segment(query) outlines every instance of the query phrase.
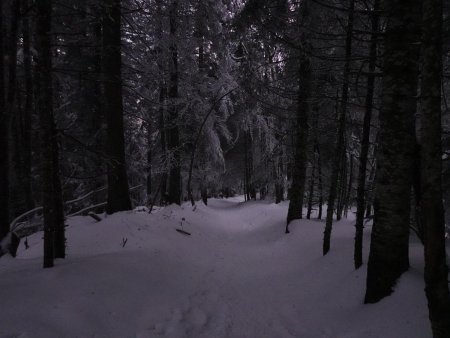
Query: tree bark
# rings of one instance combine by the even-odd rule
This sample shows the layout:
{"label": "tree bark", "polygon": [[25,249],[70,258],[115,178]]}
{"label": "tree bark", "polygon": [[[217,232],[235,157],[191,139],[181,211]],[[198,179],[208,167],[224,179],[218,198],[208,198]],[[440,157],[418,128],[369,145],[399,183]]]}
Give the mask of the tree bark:
{"label": "tree bark", "polygon": [[[32,129],[31,125],[33,116],[34,96],[32,65],[31,43],[30,32],[30,20],[27,14],[23,18],[22,26],[23,32],[23,44],[25,85],[25,103],[22,120],[23,120],[22,150],[23,162],[23,183],[26,201],[25,200],[26,209],[31,210],[34,206],[34,200],[33,196],[31,175],[32,163],[32,141],[31,137],[32,133]],[[29,4],[29,0],[23,0],[23,8],[28,8]]]}
{"label": "tree bark", "polygon": [[165,197],[167,193],[167,151],[167,142],[166,138],[167,138],[165,127],[165,112],[166,94],[166,90],[162,82],[160,85],[160,90],[159,101],[160,105],[159,112],[159,123],[160,137],[162,156],[162,163],[161,186],[160,193],[161,197],[160,200],[160,204],[166,203],[168,201],[164,201]]}
{"label": "tree bark", "polygon": [[146,125],[147,127],[147,168],[146,185],[147,201],[149,202],[151,201],[152,189],[152,140],[151,125],[150,121],[151,117],[149,113],[148,117],[148,121]]}
{"label": "tree bark", "polygon": [[442,193],[442,152],[441,137],[442,133],[441,120],[441,95],[442,57],[442,35],[443,5],[442,0],[423,0],[422,41],[422,66],[421,97],[421,131],[420,135],[421,147],[420,155],[421,163],[421,187],[422,193],[421,200],[422,222],[425,232],[424,240],[425,252],[425,290],[428,301],[429,316],[431,323],[434,338],[450,337],[450,299],[448,283],[448,268],[446,262],[445,235],[445,223]]}
{"label": "tree bark", "polygon": [[168,93],[169,101],[169,111],[168,140],[168,148],[171,158],[169,172],[169,182],[168,193],[169,203],[181,204],[181,155],[179,137],[178,114],[178,107],[177,103],[178,95],[178,49],[176,41],[175,43],[177,32],[177,22],[178,0],[171,1],[169,12],[169,19],[171,43],[170,50],[170,72]]}
{"label": "tree bark", "polygon": [[308,115],[310,108],[310,102],[312,82],[312,76],[311,63],[309,59],[306,55],[301,55],[302,58],[299,71],[299,88],[297,108],[296,125],[295,151],[294,166],[292,176],[292,182],[290,190],[290,199],[285,233],[289,233],[289,223],[293,220],[302,218],[302,212],[305,182],[307,159],[307,144],[309,127],[308,126]]}
{"label": "tree bark", "polygon": [[308,204],[307,213],[306,218],[309,219],[311,218],[311,214],[313,205],[314,187],[315,179],[315,162],[316,164],[315,158],[313,158],[310,179],[309,191]]}
{"label": "tree bark", "polygon": [[365,303],[374,303],[391,294],[396,281],[409,267],[408,249],[409,245],[409,235],[410,201],[415,151],[415,116],[417,100],[418,59],[419,53],[421,0],[391,0],[384,3],[384,11],[388,17],[385,35],[385,41],[382,102],[382,109],[380,113],[380,133],[377,166],[375,199],[374,203],[375,211],[374,222],[372,230],[370,251],[367,275],[367,286],[365,298]]}
{"label": "tree bark", "polygon": [[[313,84],[313,63],[308,53],[300,52],[299,58],[298,79],[298,86],[296,120],[296,133],[292,136],[295,136],[293,141],[294,149],[294,162],[292,170],[292,182],[289,191],[289,205],[285,233],[289,233],[289,223],[293,220],[302,218],[302,211],[306,177],[307,155],[307,146],[309,130],[308,119],[310,113],[312,109],[311,104],[311,95]],[[302,24],[308,23],[308,27],[313,28],[315,27],[317,20],[316,14],[318,10],[313,1],[304,1],[300,10]],[[313,45],[310,37],[311,32],[302,28],[301,31],[300,42],[307,50],[313,50]]]}
{"label": "tree bark", "polygon": [[379,29],[379,16],[378,12],[380,5],[380,0],[375,0],[371,20],[371,28],[372,32],[370,45],[369,58],[369,64],[368,69],[369,75],[367,79],[367,90],[365,100],[365,112],[364,116],[359,165],[358,174],[357,197],[357,203],[356,222],[355,227],[356,229],[354,247],[354,264],[356,270],[363,264],[362,252],[363,244],[364,215],[365,207],[365,191],[367,164],[370,142],[371,119],[372,115],[375,83],[375,73],[377,57],[377,33]]}
{"label": "tree bark", "polygon": [[[0,195],[0,240],[4,238],[9,232],[9,160],[8,162],[9,154],[9,144],[7,134],[8,136],[8,115],[6,110],[5,97],[4,69],[5,65],[4,62],[5,58],[4,43],[3,39],[4,35],[0,33],[0,158],[2,159],[0,162],[0,185],[2,188],[2,192]],[[0,27],[2,27],[4,18],[3,9],[3,1],[0,1]]]}
{"label": "tree bark", "polygon": [[317,120],[316,118],[315,133],[314,150],[317,155],[317,165],[318,187],[319,193],[318,210],[318,214],[317,219],[321,220],[322,216],[323,200],[323,194],[322,173],[322,167],[321,159],[320,150],[317,133],[318,126],[317,124]]}
{"label": "tree bark", "polygon": [[349,167],[349,175],[347,187],[347,191],[345,195],[344,202],[344,215],[347,219],[349,207],[350,209],[351,207],[351,202],[353,186],[353,175],[354,159],[353,154],[350,154]]}
{"label": "tree bark", "polygon": [[15,217],[19,214],[25,211],[24,198],[22,187],[22,183],[20,175],[22,167],[21,163],[20,134],[21,127],[20,112],[17,96],[17,61],[18,41],[19,23],[21,0],[11,2],[11,7],[10,27],[8,39],[8,74],[7,97],[6,110],[8,117],[8,121],[9,153],[10,169],[9,180],[9,200],[10,216]]}
{"label": "tree bark", "polygon": [[125,149],[123,115],[121,60],[121,0],[106,0],[103,2],[102,33],[102,63],[103,85],[103,106],[106,117],[107,127],[107,150],[109,158],[108,165],[108,197],[106,210],[109,214],[120,211],[131,209],[125,159]]}
{"label": "tree bark", "polygon": [[54,121],[52,126],[54,131],[54,135],[52,139],[53,154],[52,159],[52,177],[53,191],[52,195],[53,199],[53,207],[55,211],[55,223],[54,246],[54,254],[55,258],[65,258],[66,239],[65,236],[65,225],[64,206],[62,196],[62,188],[60,178],[59,153],[59,148],[56,129]]}
{"label": "tree bark", "polygon": [[53,108],[52,65],[51,38],[52,0],[43,0],[36,3],[37,13],[37,42],[36,47],[38,56],[37,65],[37,72],[39,80],[39,91],[37,104],[38,108],[41,137],[41,173],[43,197],[44,233],[44,257],[43,268],[53,267],[54,261],[55,232],[58,225],[58,210],[55,204],[55,196],[57,193],[55,185],[56,180],[59,180],[58,174],[55,170],[57,166],[54,162],[56,158],[57,150],[55,147],[56,132],[54,123]]}
{"label": "tree bark", "polygon": [[[336,213],[337,215],[337,221],[341,220],[344,209],[345,203],[345,195],[347,188],[347,163],[346,144],[346,140],[344,140],[344,147],[341,155],[340,172],[338,182],[337,209]],[[345,129],[344,131],[344,139],[345,137]]]}
{"label": "tree bark", "polygon": [[246,184],[247,200],[256,199],[256,193],[253,181],[254,181],[253,174],[253,145],[252,138],[250,130],[250,126],[244,133],[245,143],[244,149],[245,153],[245,170]]}
{"label": "tree bark", "polygon": [[350,60],[352,53],[352,38],[354,19],[354,8],[355,0],[349,0],[349,7],[346,34],[346,49],[345,54],[344,77],[341,102],[338,119],[338,124],[337,143],[334,156],[332,172],[330,180],[330,186],[327,212],[323,243],[323,255],[326,255],[329,251],[333,220],[333,216],[337,194],[337,186],[341,160],[341,156],[344,148],[345,132],[349,84],[350,68]]}

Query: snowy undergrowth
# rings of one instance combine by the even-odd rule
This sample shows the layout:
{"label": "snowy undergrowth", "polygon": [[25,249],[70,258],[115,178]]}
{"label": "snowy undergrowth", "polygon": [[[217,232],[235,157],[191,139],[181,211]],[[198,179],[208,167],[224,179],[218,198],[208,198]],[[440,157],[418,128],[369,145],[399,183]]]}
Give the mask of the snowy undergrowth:
{"label": "snowy undergrowth", "polygon": [[[353,216],[334,225],[331,252],[325,257],[321,255],[323,223],[315,220],[295,221],[291,226],[291,234],[284,235],[284,225],[288,204],[277,205],[266,202],[243,202],[239,197],[226,200],[211,200],[209,206],[198,204],[195,210],[187,204],[182,207],[168,206],[151,215],[137,211],[116,213],[98,223],[89,217],[72,217],[67,228],[68,258],[58,261],[53,269],[42,269],[42,232],[28,238],[29,250],[20,247],[17,259],[5,256],[0,259],[0,337],[106,337],[210,337],[249,337],[354,338],[361,337],[398,338],[431,337],[423,288],[423,260],[420,245],[413,241],[411,249],[411,269],[402,278],[394,294],[378,304],[362,305],[365,283],[365,266],[356,272],[353,268]],[[188,236],[175,232],[184,217],[184,229],[193,234]],[[367,261],[370,227],[365,229],[365,257]]]}

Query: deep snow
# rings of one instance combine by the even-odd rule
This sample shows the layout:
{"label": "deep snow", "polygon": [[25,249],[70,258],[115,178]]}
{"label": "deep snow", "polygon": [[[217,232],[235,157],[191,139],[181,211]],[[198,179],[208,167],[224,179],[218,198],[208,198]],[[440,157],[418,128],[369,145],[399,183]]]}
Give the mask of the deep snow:
{"label": "deep snow", "polygon": [[[294,221],[289,235],[283,234],[288,203],[277,205],[262,201],[243,202],[240,197],[225,200],[211,199],[208,207],[198,203],[194,211],[190,205],[166,207],[151,215],[137,211],[117,213],[97,223],[90,217],[73,217],[67,229],[68,258],[58,261],[53,269],[42,269],[42,232],[28,238],[30,248],[26,251],[21,243],[17,259],[6,256],[0,258],[0,337],[42,338],[69,337],[141,338],[146,337],[258,337],[345,338],[369,337],[390,338],[431,338],[424,293],[422,248],[415,240],[411,246],[411,269],[402,277],[394,294],[378,304],[363,305],[366,272],[364,267],[357,271],[353,270],[353,216],[334,224],[330,253],[324,258],[321,253],[324,222],[313,220]],[[184,227],[193,234],[187,237],[175,231],[185,217]],[[365,257],[367,261],[369,226],[365,230]]]}

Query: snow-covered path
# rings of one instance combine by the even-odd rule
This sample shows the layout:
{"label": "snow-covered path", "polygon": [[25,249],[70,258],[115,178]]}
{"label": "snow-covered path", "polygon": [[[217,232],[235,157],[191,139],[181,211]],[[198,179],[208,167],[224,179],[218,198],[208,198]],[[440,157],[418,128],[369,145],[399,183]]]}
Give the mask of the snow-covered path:
{"label": "snow-covered path", "polygon": [[[74,218],[67,229],[68,258],[51,269],[41,270],[42,233],[29,238],[30,250],[20,251],[18,259],[0,258],[0,337],[273,337],[340,337],[426,338],[431,336],[423,292],[421,251],[418,245],[412,244],[411,255],[412,268],[402,279],[396,293],[379,304],[362,305],[365,279],[365,267],[355,272],[352,264],[353,232],[352,220],[345,220],[335,224],[330,255],[321,257],[323,223],[315,220],[293,222],[290,235],[283,234],[288,203],[277,205],[266,202],[243,202],[239,197],[226,200],[211,200],[208,207],[198,204],[194,211],[189,205],[167,207],[152,215],[142,212],[127,212],[115,214],[98,223],[87,217]],[[185,236],[175,231],[183,217],[185,230],[191,231],[192,236]],[[366,234],[366,250],[369,233],[368,228]]]}

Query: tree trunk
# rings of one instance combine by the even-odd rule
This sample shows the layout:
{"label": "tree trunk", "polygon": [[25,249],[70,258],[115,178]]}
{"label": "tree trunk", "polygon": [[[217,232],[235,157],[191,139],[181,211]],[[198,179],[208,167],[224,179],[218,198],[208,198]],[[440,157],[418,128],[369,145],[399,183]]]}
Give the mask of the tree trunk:
{"label": "tree trunk", "polygon": [[283,167],[284,169],[282,157],[284,155],[281,153],[276,159],[274,163],[275,189],[275,203],[277,204],[284,200],[284,172]]}
{"label": "tree trunk", "polygon": [[306,55],[302,55],[299,72],[299,90],[298,97],[296,123],[295,154],[291,188],[290,189],[290,200],[287,218],[285,233],[289,233],[289,223],[293,220],[302,218],[303,197],[304,195],[307,158],[307,144],[309,127],[308,126],[308,116],[310,108],[310,102],[312,82],[312,76],[311,63],[309,59]]}
{"label": "tree trunk", "polygon": [[[296,133],[292,136],[295,136],[293,143],[294,147],[294,163],[292,171],[292,183],[289,192],[289,205],[285,233],[289,233],[289,223],[293,220],[302,218],[302,211],[306,177],[307,155],[307,146],[309,129],[308,120],[308,116],[311,110],[311,95],[313,84],[313,72],[312,68],[313,64],[309,54],[300,52],[300,60],[298,72],[298,89],[296,119]],[[303,1],[301,11],[301,21],[308,23],[308,27],[314,28],[317,21],[317,14],[318,9],[313,1]],[[309,30],[302,30],[300,40],[302,45],[309,50],[313,49]]]}
{"label": "tree trunk", "polygon": [[341,168],[338,181],[339,183],[337,206],[337,221],[341,220],[344,209],[345,203],[345,195],[347,188],[347,160],[346,147],[346,143],[344,140],[344,148],[342,152],[342,155],[340,167]]}
{"label": "tree trunk", "polygon": [[347,187],[347,191],[345,195],[344,202],[344,215],[347,219],[349,207],[350,209],[351,207],[351,202],[353,186],[353,169],[354,165],[353,154],[350,154],[349,169],[349,175]]}
{"label": "tree trunk", "polygon": [[21,160],[20,137],[21,124],[20,117],[20,111],[17,96],[17,62],[18,40],[20,5],[21,1],[18,0],[11,3],[11,9],[10,28],[8,40],[8,70],[7,103],[6,109],[8,117],[8,136],[10,141],[9,148],[10,155],[9,159],[10,165],[9,182],[9,200],[10,216],[15,217],[19,214],[24,212],[26,207],[24,203],[25,199],[23,191],[22,181],[20,176],[22,168]]}
{"label": "tree trunk", "polygon": [[284,192],[283,185],[279,182],[278,178],[275,183],[275,203],[278,204],[282,201],[284,200]]}
{"label": "tree trunk", "polygon": [[204,204],[207,205],[208,203],[208,199],[207,188],[206,186],[202,184],[201,187],[201,197]]}
{"label": "tree trunk", "polygon": [[376,161],[375,159],[377,154],[376,153],[376,146],[373,152],[374,161],[371,167],[370,173],[369,174],[366,194],[367,194],[366,198],[366,202],[365,217],[369,219],[372,215],[373,217],[373,212],[372,207],[375,189],[376,171]]}
{"label": "tree trunk", "polygon": [[[23,125],[22,151],[23,161],[23,183],[26,201],[25,200],[26,209],[31,210],[34,206],[34,201],[32,189],[31,171],[32,167],[32,151],[31,126],[33,115],[34,90],[33,89],[32,58],[31,52],[30,25],[30,19],[26,14],[23,18],[23,44],[25,84],[25,95],[26,95],[22,121]],[[29,4],[28,0],[23,0],[23,8],[28,8]]]}
{"label": "tree trunk", "polygon": [[330,182],[330,186],[327,212],[323,243],[323,255],[325,255],[329,252],[335,202],[337,195],[337,186],[341,160],[341,155],[344,148],[345,130],[347,109],[350,69],[350,60],[352,53],[352,38],[354,19],[354,6],[355,0],[349,0],[349,7],[346,34],[346,46],[344,72],[344,79],[342,91],[342,96],[338,121],[337,145],[334,156],[332,172]]}
{"label": "tree trunk", "polygon": [[[323,205],[323,192],[322,175],[321,158],[320,153],[320,149],[317,137],[317,135],[316,134],[315,146],[314,146],[316,154],[317,154],[317,159],[318,179],[319,201],[318,202],[318,214],[317,219],[321,220],[322,219]],[[316,127],[316,131],[317,133],[317,129]]]}
{"label": "tree trunk", "polygon": [[58,173],[54,171],[58,164],[54,164],[56,151],[55,146],[56,133],[54,123],[53,109],[52,66],[51,37],[52,0],[42,0],[36,3],[37,13],[37,42],[36,47],[38,56],[37,67],[39,82],[38,107],[41,137],[41,173],[43,197],[44,231],[44,257],[43,268],[52,267],[54,259],[55,233],[58,224],[58,210],[55,204],[55,196],[57,193],[55,185],[56,180],[59,180]]}
{"label": "tree trunk", "polygon": [[173,203],[181,205],[181,157],[179,137],[178,114],[177,100],[178,98],[178,54],[177,45],[175,41],[177,33],[177,19],[178,1],[175,0],[170,3],[169,18],[171,43],[170,50],[170,74],[168,94],[170,104],[168,134],[168,148],[171,157],[169,173],[169,186],[168,193],[169,203]]}
{"label": "tree trunk", "polygon": [[425,290],[428,301],[429,314],[434,338],[450,337],[450,299],[448,283],[448,268],[446,262],[445,235],[445,223],[442,193],[442,154],[441,137],[442,133],[441,120],[441,95],[442,57],[442,31],[443,5],[442,0],[423,0],[422,43],[422,59],[423,63],[421,87],[421,148],[420,157],[421,161],[422,215],[422,224],[425,230]]}
{"label": "tree trunk", "polygon": [[[101,5],[92,3],[90,4],[83,0],[83,8],[87,8],[87,13],[91,13],[94,17],[94,21],[88,35],[91,35],[91,40],[95,47],[92,50],[92,55],[87,55],[83,52],[85,63],[80,64],[80,69],[84,69],[85,74],[93,73],[89,81],[82,81],[83,75],[80,71],[80,90],[82,94],[81,101],[85,105],[80,105],[80,117],[86,116],[86,119],[81,119],[84,124],[81,129],[86,135],[93,146],[98,149],[106,149],[106,120],[105,111],[102,106],[103,102],[102,63],[102,21],[103,9]],[[92,156],[88,159],[92,165],[93,176],[88,182],[89,190],[93,191],[105,186],[107,180],[105,166],[105,159],[100,156]],[[92,198],[92,203],[97,204],[104,201],[98,194],[94,194]]]}
{"label": "tree trunk", "polygon": [[372,31],[369,55],[369,64],[368,69],[369,75],[367,79],[367,90],[365,100],[365,111],[363,123],[363,127],[361,144],[359,168],[358,173],[357,200],[357,208],[355,229],[356,227],[354,250],[354,264],[356,270],[363,264],[362,252],[363,244],[364,215],[365,207],[365,191],[367,164],[370,141],[371,120],[373,108],[373,103],[375,83],[375,77],[374,73],[376,69],[377,53],[377,33],[379,29],[379,16],[378,12],[380,5],[380,0],[375,0],[372,15],[371,29]]}
{"label": "tree trunk", "polygon": [[382,103],[382,109],[380,113],[380,134],[377,166],[375,200],[374,204],[375,210],[374,224],[372,230],[370,251],[367,275],[367,286],[365,298],[365,303],[374,303],[391,294],[396,281],[409,267],[408,249],[409,245],[409,235],[410,201],[415,151],[415,116],[417,100],[418,58],[419,52],[421,0],[392,0],[384,3],[384,11],[388,16],[385,37]]}
{"label": "tree trunk", "polygon": [[[102,81],[98,81],[102,75],[102,24],[101,20],[102,14],[102,7],[96,4],[90,5],[86,3],[86,7],[92,7],[91,11],[96,17],[91,29],[92,40],[95,46],[92,57],[88,58],[89,65],[83,65],[87,68],[91,65],[94,73],[90,83],[85,80],[86,86],[84,90],[89,98],[88,106],[91,107],[88,122],[89,125],[84,128],[92,132],[93,136],[92,141],[95,147],[99,149],[105,149],[106,141],[105,121],[106,121],[105,111],[102,106],[103,102]],[[99,157],[91,157],[94,176],[90,181],[90,190],[96,190],[106,185],[107,178],[105,174],[105,162],[103,158]],[[103,202],[94,197],[93,203],[98,203]]]}
{"label": "tree trunk", "polygon": [[[158,125],[160,136],[161,154],[161,174],[159,187],[160,197],[160,205],[163,205],[167,203],[166,199],[167,193],[167,180],[168,176],[167,171],[167,144],[166,121],[165,111],[166,109],[167,89],[164,78],[165,69],[162,52],[163,50],[162,42],[163,36],[163,27],[162,20],[164,16],[162,9],[162,4],[159,0],[156,4],[156,11],[158,19],[156,27],[156,36],[158,45],[157,50],[157,63],[159,74],[159,116]],[[156,201],[156,195],[154,199]]]}
{"label": "tree trunk", "polygon": [[55,216],[56,218],[55,223],[54,246],[54,254],[55,258],[65,258],[66,239],[65,236],[65,223],[64,210],[60,177],[59,154],[59,148],[55,123],[53,122],[52,127],[54,131],[54,135],[52,139],[53,144],[52,173],[53,195],[53,207],[55,211]]}
{"label": "tree trunk", "polygon": [[150,121],[151,117],[149,113],[148,117],[148,121],[146,125],[147,127],[147,170],[146,185],[147,201],[149,202],[151,201],[152,189],[152,140],[151,125]]}
{"label": "tree trunk", "polygon": [[250,200],[256,198],[256,194],[253,182],[253,147],[250,129],[247,129],[244,135],[245,139],[245,170],[246,184],[247,200]]}
{"label": "tree trunk", "polygon": [[[2,159],[0,162],[0,185],[2,188],[2,192],[0,195],[0,240],[4,238],[9,232],[9,160],[8,162],[9,154],[9,144],[7,134],[8,136],[8,114],[6,110],[5,100],[4,65],[5,56],[4,47],[4,41],[3,40],[4,34],[0,34],[0,158]],[[3,27],[3,1],[0,1],[0,27]]]}
{"label": "tree trunk", "polygon": [[313,205],[314,188],[315,178],[315,158],[313,158],[313,162],[312,164],[310,180],[309,193],[308,203],[307,214],[307,219],[310,219]]}
{"label": "tree trunk", "polygon": [[104,0],[102,24],[102,58],[103,92],[104,98],[102,103],[106,117],[107,127],[107,150],[109,158],[108,165],[108,197],[106,210],[109,214],[120,211],[131,209],[131,205],[125,161],[125,149],[123,115],[121,61],[121,0]]}
{"label": "tree trunk", "polygon": [[245,201],[248,201],[249,199],[249,186],[248,167],[248,154],[247,147],[248,149],[247,138],[247,132],[244,132],[244,193]]}
{"label": "tree trunk", "polygon": [[167,148],[165,125],[165,112],[166,94],[166,90],[163,84],[161,82],[160,86],[160,90],[159,101],[160,105],[159,112],[159,123],[160,137],[162,156],[162,165],[161,184],[160,195],[161,193],[161,198],[160,205],[165,203],[168,201],[164,201],[167,191]]}

